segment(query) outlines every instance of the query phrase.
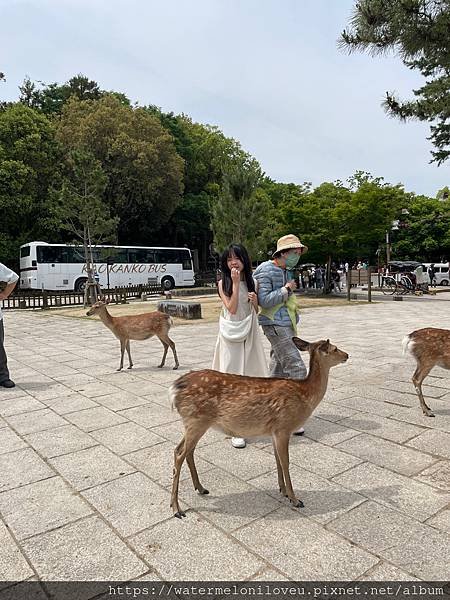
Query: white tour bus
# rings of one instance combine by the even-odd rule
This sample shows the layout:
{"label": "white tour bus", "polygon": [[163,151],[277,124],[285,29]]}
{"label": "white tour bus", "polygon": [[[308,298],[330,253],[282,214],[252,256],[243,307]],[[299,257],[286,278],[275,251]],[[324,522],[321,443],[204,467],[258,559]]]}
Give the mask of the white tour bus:
{"label": "white tour bus", "polygon": [[[109,288],[152,283],[157,284],[168,290],[177,287],[193,286],[195,282],[191,251],[186,248],[115,246],[96,246],[92,248],[95,269],[101,288]],[[87,279],[83,247],[65,244],[49,244],[45,242],[31,242],[20,247],[20,288],[25,289],[83,291]]]}

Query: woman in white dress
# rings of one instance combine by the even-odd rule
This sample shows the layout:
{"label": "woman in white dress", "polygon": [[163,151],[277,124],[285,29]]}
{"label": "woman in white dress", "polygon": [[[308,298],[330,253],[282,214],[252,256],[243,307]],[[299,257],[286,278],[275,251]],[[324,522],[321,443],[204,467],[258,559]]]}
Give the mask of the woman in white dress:
{"label": "woman in white dress", "polygon": [[[239,244],[231,244],[221,257],[221,266],[222,278],[218,284],[218,292],[223,304],[219,325],[219,332],[212,365],[212,369],[226,373],[253,376],[268,377],[268,369],[259,329],[257,316],[258,304],[255,282],[252,276],[251,264],[246,248]],[[243,448],[247,445],[243,438],[232,437],[232,445],[237,448]]]}

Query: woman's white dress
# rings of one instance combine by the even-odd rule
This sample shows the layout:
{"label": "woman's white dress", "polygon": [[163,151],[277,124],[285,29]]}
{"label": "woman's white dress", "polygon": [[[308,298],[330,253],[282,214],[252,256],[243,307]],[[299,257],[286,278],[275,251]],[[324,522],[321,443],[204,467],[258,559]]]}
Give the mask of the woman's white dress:
{"label": "woman's white dress", "polygon": [[251,326],[250,331],[245,341],[235,342],[227,341],[219,330],[212,366],[212,369],[222,372],[242,375],[253,376],[268,377],[268,369],[264,351],[256,313],[248,299],[248,289],[245,281],[240,281],[237,312],[233,315],[224,306],[222,310],[222,317],[230,321],[242,321],[251,314]]}

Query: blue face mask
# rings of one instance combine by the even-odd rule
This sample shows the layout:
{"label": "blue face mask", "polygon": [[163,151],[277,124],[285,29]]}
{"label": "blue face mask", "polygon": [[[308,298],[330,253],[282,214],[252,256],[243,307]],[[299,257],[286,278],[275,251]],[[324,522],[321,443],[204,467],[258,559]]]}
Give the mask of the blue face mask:
{"label": "blue face mask", "polygon": [[286,269],[290,270],[294,269],[296,265],[297,265],[300,258],[300,256],[294,252],[293,252],[289,254],[285,257],[285,259]]}

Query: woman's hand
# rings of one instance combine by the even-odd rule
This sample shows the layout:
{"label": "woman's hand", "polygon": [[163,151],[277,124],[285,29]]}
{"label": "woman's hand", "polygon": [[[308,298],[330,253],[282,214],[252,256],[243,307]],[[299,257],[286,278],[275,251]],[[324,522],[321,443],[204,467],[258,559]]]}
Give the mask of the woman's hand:
{"label": "woman's hand", "polygon": [[248,298],[250,302],[251,302],[255,309],[256,311],[258,308],[258,301],[257,294],[254,292],[249,292],[248,294]]}
{"label": "woman's hand", "polygon": [[240,281],[240,273],[239,269],[233,268],[231,270],[231,276],[233,284],[238,284]]}

